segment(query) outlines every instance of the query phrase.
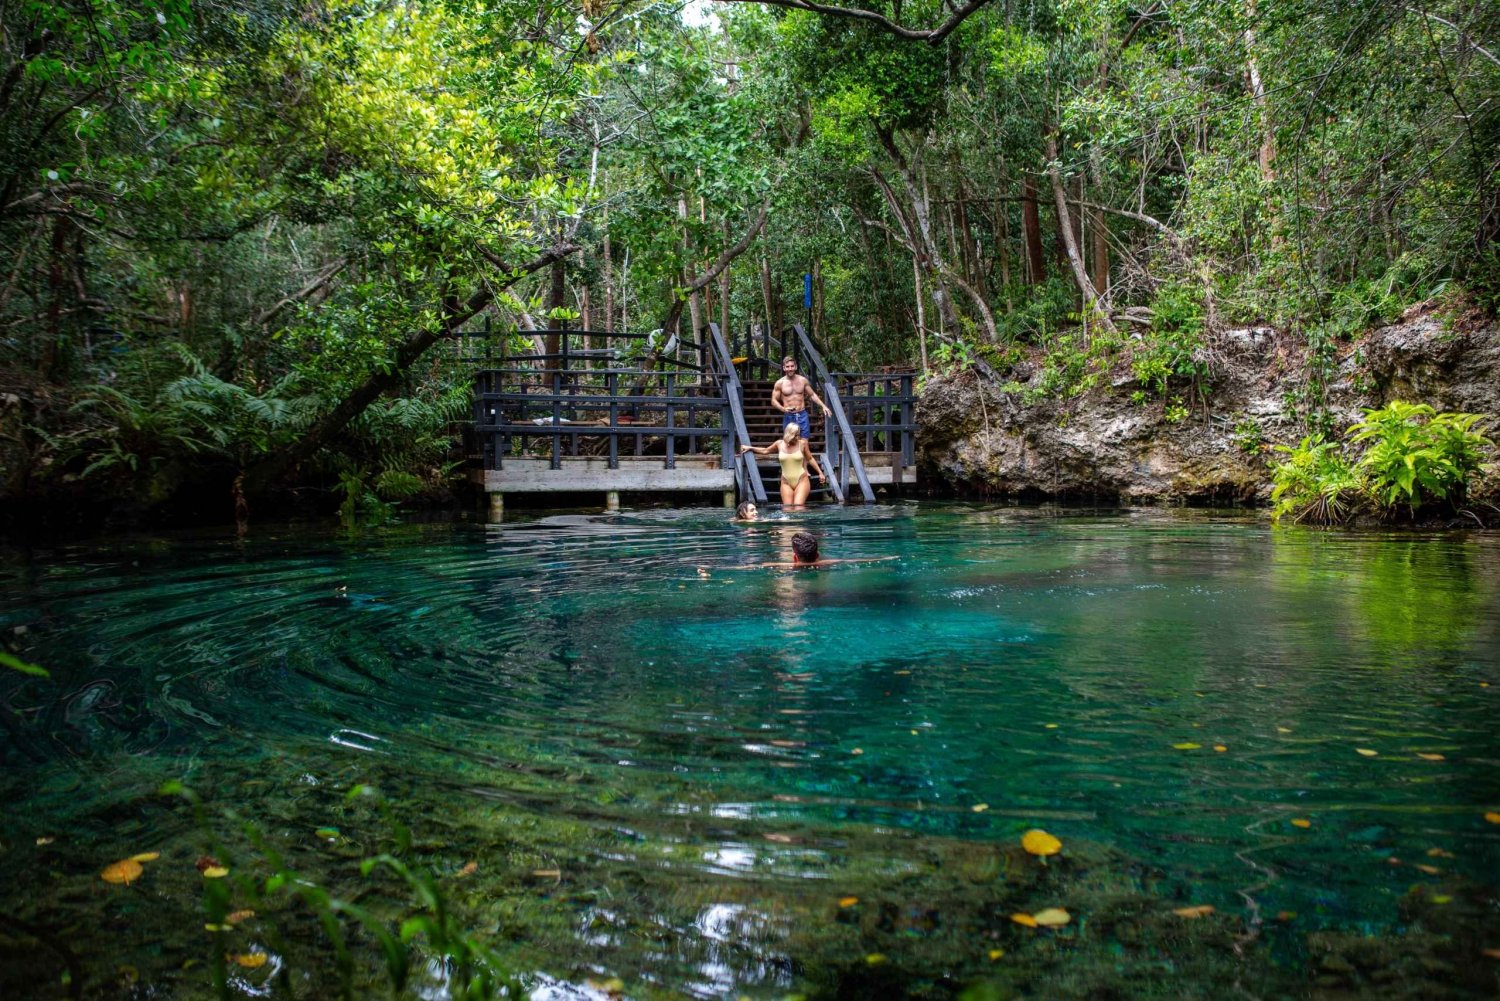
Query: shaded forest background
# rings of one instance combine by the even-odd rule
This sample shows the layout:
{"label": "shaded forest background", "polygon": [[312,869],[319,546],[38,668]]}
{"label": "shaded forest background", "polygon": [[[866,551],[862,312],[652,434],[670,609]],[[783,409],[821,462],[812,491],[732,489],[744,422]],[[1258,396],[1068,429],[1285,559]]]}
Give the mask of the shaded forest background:
{"label": "shaded forest background", "polygon": [[[1217,333],[1234,325],[1271,324],[1306,343],[1296,363],[1316,368],[1357,332],[1434,297],[1493,315],[1500,296],[1500,8],[1491,3],[1327,0],[915,0],[848,8],[794,0],[706,3],[327,0],[0,0],[0,503],[13,519],[107,507],[125,516],[226,521],[249,508],[363,511],[408,497],[444,498],[459,476],[453,433],[467,415],[472,331],[531,351],[520,331],[558,320],[599,330],[800,322],[802,274],[814,275],[814,333],[839,368],[909,365],[938,377],[973,368],[1004,382],[1019,362],[1042,369],[1027,391],[1074,397],[1128,370],[1142,405],[1165,406],[1201,374]],[[1315,376],[1293,410],[1315,432],[1323,419]]]}

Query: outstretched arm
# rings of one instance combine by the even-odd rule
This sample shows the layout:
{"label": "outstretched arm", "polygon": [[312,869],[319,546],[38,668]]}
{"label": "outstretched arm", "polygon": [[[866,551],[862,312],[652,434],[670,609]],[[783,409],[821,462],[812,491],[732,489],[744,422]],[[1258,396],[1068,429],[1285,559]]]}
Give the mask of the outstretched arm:
{"label": "outstretched arm", "polygon": [[769,446],[757,447],[747,444],[740,446],[740,455],[749,450],[760,455],[764,455],[768,454],[775,449],[779,443],[773,443]]}
{"label": "outstretched arm", "polygon": [[831,410],[827,405],[817,394],[813,387],[811,380],[807,380],[805,391],[806,395],[821,408],[825,417],[831,415]]}

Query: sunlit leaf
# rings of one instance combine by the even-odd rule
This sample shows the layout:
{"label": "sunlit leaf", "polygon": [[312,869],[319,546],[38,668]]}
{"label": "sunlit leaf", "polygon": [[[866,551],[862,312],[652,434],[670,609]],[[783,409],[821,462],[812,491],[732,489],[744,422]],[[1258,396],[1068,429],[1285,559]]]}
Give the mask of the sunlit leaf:
{"label": "sunlit leaf", "polygon": [[1043,830],[1033,829],[1026,832],[1022,837],[1021,841],[1023,849],[1030,854],[1038,856],[1047,856],[1054,855],[1060,852],[1062,844],[1056,837]]}
{"label": "sunlit leaf", "polygon": [[1362,756],[1367,757],[1377,757],[1379,752],[1373,749],[1363,748],[1355,748],[1356,752]]}
{"label": "sunlit leaf", "polygon": [[130,858],[134,861],[143,863],[157,860],[161,855],[157,852],[146,852],[137,854]]}
{"label": "sunlit leaf", "polygon": [[855,747],[851,752],[852,755],[861,755],[864,753],[862,748]]}
{"label": "sunlit leaf", "polygon": [[1174,909],[1173,914],[1186,918],[1198,918],[1214,913],[1215,908],[1211,905],[1195,905]]}
{"label": "sunlit leaf", "polygon": [[112,884],[128,884],[139,878],[144,871],[139,861],[132,859],[125,859],[108,865],[101,873],[101,879]]}
{"label": "sunlit leaf", "polygon": [[1220,744],[1213,745],[1213,750],[1220,753],[1227,752],[1228,749],[1226,745]]}
{"label": "sunlit leaf", "polygon": [[981,813],[986,811],[990,808],[987,803],[980,803],[975,805],[971,808],[974,813]]}
{"label": "sunlit leaf", "polygon": [[1059,727],[1059,724],[1055,723],[1048,723],[1044,724],[1044,728],[1049,729],[1055,729]]}
{"label": "sunlit leaf", "polygon": [[1292,732],[1291,728],[1282,727],[1278,726],[1276,729],[1278,733],[1288,734]]}
{"label": "sunlit leaf", "polygon": [[1430,875],[1438,875],[1441,871],[1438,867],[1427,864],[1413,864],[1413,868]]}
{"label": "sunlit leaf", "polygon": [[232,954],[232,958],[236,964],[247,969],[252,969],[262,967],[268,960],[268,955],[262,952]]}
{"label": "sunlit leaf", "polygon": [[1174,749],[1183,750],[1195,750],[1201,748],[1200,744],[1192,742],[1180,742],[1172,745]]}
{"label": "sunlit leaf", "polygon": [[1072,916],[1063,908],[1048,908],[1033,914],[1033,919],[1038,926],[1045,927],[1058,927],[1068,924]]}
{"label": "sunlit leaf", "polygon": [[1031,914],[1018,912],[1010,915],[1010,919],[1017,924],[1027,927],[1038,927],[1038,922]]}
{"label": "sunlit leaf", "polygon": [[209,866],[202,869],[202,874],[205,878],[214,879],[223,878],[229,874],[229,868],[221,866]]}
{"label": "sunlit leaf", "polygon": [[1434,847],[1428,850],[1426,854],[1430,857],[1452,859],[1456,857],[1454,854],[1441,848]]}
{"label": "sunlit leaf", "polygon": [[236,924],[254,917],[255,911],[248,909],[243,909],[226,914],[225,921],[230,924]]}
{"label": "sunlit leaf", "polygon": [[865,956],[865,962],[869,965],[874,966],[883,964],[887,962],[887,957],[880,953],[872,953]]}
{"label": "sunlit leaf", "polygon": [[226,932],[232,930],[232,925],[226,923],[222,924],[218,923],[207,923],[203,926],[205,930],[213,933]]}
{"label": "sunlit leaf", "polygon": [[477,861],[470,860],[454,874],[458,878],[466,878],[474,874],[478,869]]}
{"label": "sunlit leaf", "polygon": [[988,951],[988,957],[991,961],[995,961],[1003,957],[1005,954],[1004,949],[996,948]]}
{"label": "sunlit leaf", "polygon": [[56,839],[52,836],[40,836],[35,839],[35,844],[38,846],[45,846],[54,843]]}
{"label": "sunlit leaf", "polygon": [[1307,829],[1312,826],[1311,820],[1306,818],[1294,818],[1289,821],[1294,826],[1300,828]]}
{"label": "sunlit leaf", "polygon": [[844,908],[852,907],[859,902],[859,898],[856,896],[846,896],[839,899],[838,903],[839,907]]}
{"label": "sunlit leaf", "polygon": [[1428,761],[1441,761],[1445,760],[1445,755],[1438,753],[1429,753],[1417,752],[1416,755],[1420,759]]}
{"label": "sunlit leaf", "polygon": [[1500,824],[1500,811],[1489,811],[1484,814],[1484,819],[1488,822],[1494,824]]}
{"label": "sunlit leaf", "polygon": [[1433,895],[1430,899],[1432,903],[1439,905],[1446,905],[1452,901],[1452,897],[1448,895]]}

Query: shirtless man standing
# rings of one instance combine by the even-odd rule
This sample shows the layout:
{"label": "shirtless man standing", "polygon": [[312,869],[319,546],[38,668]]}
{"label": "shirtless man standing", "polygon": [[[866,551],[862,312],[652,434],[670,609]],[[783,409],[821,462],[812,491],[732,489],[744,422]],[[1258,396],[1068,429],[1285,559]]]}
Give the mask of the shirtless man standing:
{"label": "shirtless man standing", "polygon": [[788,355],[782,362],[783,377],[775,383],[772,394],[772,405],[784,413],[783,425],[797,423],[803,440],[811,440],[811,428],[806,401],[808,397],[821,408],[826,419],[831,413],[830,409],[817,395],[808,379],[798,373],[796,361]]}

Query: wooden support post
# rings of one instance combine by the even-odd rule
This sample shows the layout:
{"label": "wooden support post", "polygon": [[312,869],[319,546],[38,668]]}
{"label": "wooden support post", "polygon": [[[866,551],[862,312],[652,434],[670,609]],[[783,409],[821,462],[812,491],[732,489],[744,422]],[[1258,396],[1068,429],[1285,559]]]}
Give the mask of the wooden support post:
{"label": "wooden support post", "polygon": [[605,513],[615,513],[619,511],[619,491],[607,491],[605,497]]}
{"label": "wooden support post", "polygon": [[736,492],[732,490],[723,491],[723,507],[731,509],[736,508]]}
{"label": "wooden support post", "polygon": [[488,522],[497,524],[503,522],[504,510],[504,495],[500,492],[489,492],[488,496]]}

